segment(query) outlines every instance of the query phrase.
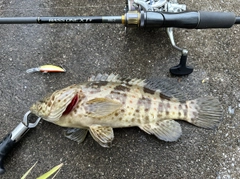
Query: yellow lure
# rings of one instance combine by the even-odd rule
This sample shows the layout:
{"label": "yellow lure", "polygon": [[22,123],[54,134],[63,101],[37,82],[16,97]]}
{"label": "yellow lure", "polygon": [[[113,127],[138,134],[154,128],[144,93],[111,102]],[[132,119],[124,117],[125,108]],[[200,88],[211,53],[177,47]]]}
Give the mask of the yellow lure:
{"label": "yellow lure", "polygon": [[59,66],[51,65],[44,65],[36,68],[32,68],[25,71],[28,73],[39,72],[47,73],[52,72],[65,72],[67,71],[63,68]]}

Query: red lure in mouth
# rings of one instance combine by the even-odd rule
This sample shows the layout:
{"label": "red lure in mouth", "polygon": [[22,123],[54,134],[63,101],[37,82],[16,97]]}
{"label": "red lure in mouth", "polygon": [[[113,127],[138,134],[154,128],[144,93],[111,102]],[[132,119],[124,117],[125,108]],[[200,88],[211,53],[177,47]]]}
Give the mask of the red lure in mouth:
{"label": "red lure in mouth", "polygon": [[78,95],[79,94],[75,95],[71,102],[67,107],[65,111],[64,110],[63,115],[69,114],[76,105],[78,101],[79,97],[78,99]]}

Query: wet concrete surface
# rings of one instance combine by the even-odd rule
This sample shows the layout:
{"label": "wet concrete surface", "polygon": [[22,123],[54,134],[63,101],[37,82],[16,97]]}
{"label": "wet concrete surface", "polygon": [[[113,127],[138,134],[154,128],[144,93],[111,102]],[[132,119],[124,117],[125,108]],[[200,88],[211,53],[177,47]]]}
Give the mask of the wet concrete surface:
{"label": "wet concrete surface", "polygon": [[[4,137],[9,132],[20,122],[32,103],[57,89],[76,83],[86,81],[89,76],[99,73],[114,73],[135,78],[164,77],[175,83],[189,99],[208,95],[218,97],[222,104],[224,110],[223,121],[218,130],[205,130],[180,121],[184,133],[177,142],[167,143],[145,133],[137,128],[114,129],[115,137],[112,148],[103,148],[88,135],[86,139],[81,145],[64,138],[62,128],[53,124],[43,121],[23,138],[5,160],[5,167],[7,171],[1,178],[19,178],[38,160],[37,166],[28,178],[35,178],[60,163],[65,164],[56,178],[198,178],[213,178],[222,179],[239,178],[240,162],[240,75],[239,51],[240,26],[235,26],[230,29],[197,30],[175,29],[176,44],[189,50],[188,64],[194,66],[194,73],[184,78],[172,77],[169,73],[169,68],[178,64],[180,54],[172,48],[164,29],[128,29],[126,34],[123,26],[114,24],[31,24],[21,25],[0,25],[0,32],[0,117],[0,136]],[[109,0],[93,1],[59,0],[55,1],[43,0],[25,0],[21,1],[12,0],[0,2],[0,17],[23,16],[67,16],[90,15],[120,15],[124,13],[124,1]],[[231,11],[240,16],[240,1],[230,0],[223,1],[217,0],[213,2],[204,0],[202,2],[188,0],[179,2],[187,4],[188,9],[195,10],[220,11]],[[28,68],[36,67],[45,64],[61,65],[68,71],[63,74],[45,74],[39,73],[29,74],[25,73]]]}

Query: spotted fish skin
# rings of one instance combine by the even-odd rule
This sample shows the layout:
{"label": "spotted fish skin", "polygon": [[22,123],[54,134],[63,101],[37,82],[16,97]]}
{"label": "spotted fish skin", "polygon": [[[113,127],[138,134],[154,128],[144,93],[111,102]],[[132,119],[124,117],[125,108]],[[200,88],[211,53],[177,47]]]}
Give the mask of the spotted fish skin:
{"label": "spotted fish skin", "polygon": [[[181,102],[172,96],[166,95],[160,89],[154,89],[148,84],[146,80],[134,79],[122,79],[113,74],[107,75],[100,74],[91,78],[88,82],[71,86],[55,92],[49,97],[42,101],[36,103],[29,109],[35,114],[48,121],[64,127],[68,127],[86,129],[101,146],[106,147],[110,147],[114,136],[112,128],[132,127],[137,126],[149,134],[153,134],[161,140],[170,141],[175,141],[181,136],[182,132],[181,127],[175,119],[186,121],[200,127],[211,128],[218,126],[221,120],[222,110],[220,103],[216,98],[210,97],[202,98]],[[81,136],[79,141],[83,141],[82,136],[86,136],[81,130],[79,135],[74,137],[74,141]]]}

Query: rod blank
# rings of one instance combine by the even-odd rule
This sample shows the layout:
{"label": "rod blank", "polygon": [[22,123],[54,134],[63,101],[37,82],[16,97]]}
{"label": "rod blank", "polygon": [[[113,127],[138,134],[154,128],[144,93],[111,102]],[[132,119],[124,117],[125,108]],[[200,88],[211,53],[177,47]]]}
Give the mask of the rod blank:
{"label": "rod blank", "polygon": [[34,23],[38,23],[38,17],[3,17],[5,18],[0,18],[0,24],[23,24]]}
{"label": "rod blank", "polygon": [[122,19],[121,16],[77,16],[75,17],[8,17],[0,18],[0,24],[21,24],[44,23],[122,23]]}
{"label": "rod blank", "polygon": [[235,25],[236,24],[240,24],[240,17],[236,17]]}

